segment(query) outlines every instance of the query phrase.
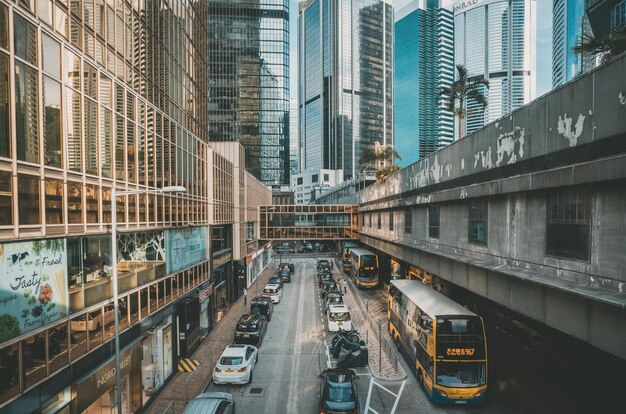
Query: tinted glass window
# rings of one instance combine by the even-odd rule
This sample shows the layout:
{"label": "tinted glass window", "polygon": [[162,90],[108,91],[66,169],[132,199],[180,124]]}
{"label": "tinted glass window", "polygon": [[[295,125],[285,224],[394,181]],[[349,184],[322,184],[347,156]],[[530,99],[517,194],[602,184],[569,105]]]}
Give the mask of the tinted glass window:
{"label": "tinted glass window", "polygon": [[243,360],[243,357],[222,357],[220,360],[220,364],[223,365],[238,365],[242,364]]}

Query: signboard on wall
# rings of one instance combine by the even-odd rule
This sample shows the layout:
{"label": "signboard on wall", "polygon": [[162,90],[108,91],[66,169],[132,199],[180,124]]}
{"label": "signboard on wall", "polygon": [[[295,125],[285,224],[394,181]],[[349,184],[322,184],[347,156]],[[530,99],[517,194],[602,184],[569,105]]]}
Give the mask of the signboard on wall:
{"label": "signboard on wall", "polygon": [[192,227],[190,228],[174,229],[165,231],[166,263],[166,271],[168,275],[192,266],[206,260],[207,256],[206,252],[207,248],[206,231],[206,227]]}
{"label": "signboard on wall", "polygon": [[68,315],[68,289],[66,239],[51,239],[43,241],[34,241],[0,244],[0,343],[43,326]]}

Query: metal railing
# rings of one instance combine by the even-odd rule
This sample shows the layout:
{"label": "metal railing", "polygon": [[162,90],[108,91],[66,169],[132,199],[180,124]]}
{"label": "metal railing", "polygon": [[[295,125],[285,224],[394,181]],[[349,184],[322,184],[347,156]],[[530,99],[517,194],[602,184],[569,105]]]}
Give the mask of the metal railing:
{"label": "metal railing", "polygon": [[378,335],[378,353],[379,357],[378,364],[378,368],[379,372],[382,371],[382,356],[385,355],[389,362],[393,365],[395,374],[399,372],[398,365],[399,367],[398,356],[394,349],[396,344],[392,345],[382,331],[384,326],[386,325],[386,321],[380,319],[376,319],[369,311],[369,309],[366,302],[365,314],[367,320],[370,322],[366,328],[366,342],[369,346],[370,329],[372,335]]}

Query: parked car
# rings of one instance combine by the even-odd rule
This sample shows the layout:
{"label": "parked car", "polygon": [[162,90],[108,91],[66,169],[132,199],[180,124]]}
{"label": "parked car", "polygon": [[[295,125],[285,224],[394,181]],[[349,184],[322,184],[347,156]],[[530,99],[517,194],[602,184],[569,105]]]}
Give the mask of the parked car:
{"label": "parked car", "polygon": [[334,413],[340,413],[359,414],[359,405],[357,387],[356,383],[358,377],[354,371],[347,369],[334,368],[325,370],[319,375],[320,381],[320,394],[319,414]]}
{"label": "parked car", "polygon": [[250,305],[250,313],[255,314],[264,315],[269,323],[273,312],[273,303],[270,297],[264,296],[257,296],[251,300]]}
{"label": "parked car", "polygon": [[279,303],[282,298],[282,292],[283,290],[279,285],[275,284],[266,284],[263,291],[263,296],[267,296],[267,297],[271,298],[272,302],[275,303]]}
{"label": "parked car", "polygon": [[321,259],[317,261],[317,271],[319,272],[322,270],[330,270],[331,268],[331,266],[329,260],[325,259]]}
{"label": "parked car", "polygon": [[115,314],[113,304],[107,304],[104,309],[104,315],[100,309],[99,310],[87,313],[86,318],[74,319],[70,322],[71,331],[87,331],[100,330],[102,327],[114,322]]}
{"label": "parked car", "polygon": [[284,269],[288,270],[291,274],[294,274],[295,270],[295,266],[293,263],[289,263],[283,262],[285,263],[280,263],[278,269],[280,270],[284,270]]}
{"label": "parked car", "polygon": [[318,283],[318,287],[323,290],[325,284],[330,284],[335,283],[335,280],[329,275],[324,275],[319,279]]}
{"label": "parked car", "polygon": [[268,283],[269,284],[274,284],[279,285],[282,290],[283,286],[283,282],[282,278],[278,275],[271,277]]}
{"label": "parked car", "polygon": [[345,305],[330,305],[327,310],[328,332],[337,332],[341,329],[342,330],[353,330],[349,308]]}
{"label": "parked car", "polygon": [[198,395],[190,401],[185,408],[183,414],[235,414],[235,402],[231,394],[219,392],[212,392],[208,393],[205,393]]}
{"label": "parked car", "polygon": [[263,341],[263,338],[266,332],[267,326],[267,318],[263,315],[246,314],[246,315],[241,316],[236,326],[236,331],[234,337],[234,342],[237,344],[251,344],[260,347]]}
{"label": "parked car", "polygon": [[325,307],[327,310],[330,305],[339,305],[344,304],[342,295],[338,292],[328,292],[325,297]]}
{"label": "parked car", "polygon": [[325,299],[326,293],[331,291],[336,292],[340,292],[340,290],[339,286],[335,280],[331,279],[332,280],[325,280],[323,281],[321,286],[322,298]]}
{"label": "parked car", "polygon": [[291,273],[289,269],[290,268],[281,268],[283,269],[279,269],[277,273],[281,280],[286,283],[290,283],[291,281]]}
{"label": "parked car", "polygon": [[215,384],[249,384],[252,380],[253,370],[258,360],[258,350],[254,345],[234,344],[228,346],[224,349],[222,354],[217,362],[213,372],[212,379]]}
{"label": "parked car", "polygon": [[346,273],[349,273],[352,269],[352,262],[348,259],[343,259],[342,262],[343,267],[343,271]]}

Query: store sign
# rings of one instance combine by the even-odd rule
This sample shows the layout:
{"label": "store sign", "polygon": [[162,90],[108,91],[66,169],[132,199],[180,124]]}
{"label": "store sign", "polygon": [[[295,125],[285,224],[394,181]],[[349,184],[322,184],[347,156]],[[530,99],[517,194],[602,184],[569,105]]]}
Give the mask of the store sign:
{"label": "store sign", "polygon": [[168,275],[187,268],[206,260],[207,256],[206,252],[207,246],[206,231],[206,227],[191,227],[193,228],[174,229],[165,231],[166,257],[166,271]]}
{"label": "store sign", "polygon": [[68,315],[68,288],[66,243],[64,239],[49,239],[51,240],[0,244],[0,343],[25,333],[41,327]]}
{"label": "store sign", "polygon": [[200,289],[199,292],[198,297],[199,295],[199,301],[202,302],[208,299],[212,293],[213,292],[213,288],[212,285],[209,285],[209,286],[203,289]]}
{"label": "store sign", "polygon": [[467,12],[467,11],[480,6],[484,6],[493,3],[498,2],[502,2],[502,0],[458,0],[454,3],[453,10],[455,14]]}
{"label": "store sign", "polygon": [[[96,392],[103,388],[108,389],[112,387],[116,382],[116,372],[117,370],[115,366],[110,367],[108,366],[101,370],[96,374],[95,379]],[[129,353],[125,357],[120,359],[120,364],[121,372],[125,375],[128,367],[130,366],[131,360],[131,354]]]}

